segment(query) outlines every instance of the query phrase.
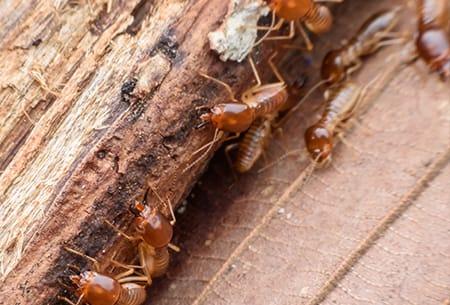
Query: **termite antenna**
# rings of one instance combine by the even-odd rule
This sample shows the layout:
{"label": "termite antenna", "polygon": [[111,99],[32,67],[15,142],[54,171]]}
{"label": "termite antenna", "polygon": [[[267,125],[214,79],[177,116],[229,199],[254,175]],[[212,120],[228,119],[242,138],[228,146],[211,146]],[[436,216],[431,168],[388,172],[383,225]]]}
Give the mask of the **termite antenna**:
{"label": "termite antenna", "polygon": [[147,197],[150,189],[148,186],[144,194],[142,202],[144,205],[147,205]]}
{"label": "termite antenna", "polygon": [[65,246],[64,249],[69,252],[84,258],[92,262],[94,267],[96,271],[99,271],[100,269],[100,265],[98,261],[94,258],[83,253],[72,248],[70,248]]}
{"label": "termite antenna", "polygon": [[149,184],[149,187],[156,196],[158,197],[159,201],[167,206],[170,212],[172,219],[170,222],[170,223],[172,226],[176,223],[176,219],[171,202],[168,196],[167,197],[167,201],[164,201],[161,197],[157,191],[153,186]]}
{"label": "termite antenna", "polygon": [[307,171],[304,182],[304,185],[309,182],[310,178],[311,178],[314,171],[317,167],[319,163],[318,161],[322,154],[321,152],[316,158],[311,161],[310,166],[305,170]]}
{"label": "termite antenna", "polygon": [[217,142],[223,137],[224,133],[224,132],[216,128],[215,131],[214,135],[213,140],[208,143],[197,150],[193,153],[193,155],[197,154],[197,153],[206,148],[208,148],[206,150],[198,159],[193,162],[183,170],[183,174],[194,166],[204,158],[211,150],[216,142]]}
{"label": "termite antenna", "polygon": [[176,222],[176,217],[170,200],[168,196],[167,198],[167,204],[169,208],[169,209],[172,219],[170,222],[171,225],[174,226]]}
{"label": "termite antenna", "polygon": [[326,80],[322,80],[315,84],[299,101],[295,106],[291,108],[281,120],[278,125],[281,125],[286,122],[291,115],[297,110],[298,110],[301,105],[308,99],[311,94],[321,86],[326,83],[330,81],[332,79],[324,79]]}
{"label": "termite antenna", "polygon": [[[141,239],[131,236],[127,235],[126,233],[121,230],[116,226],[106,219],[104,219],[104,222],[120,235],[129,240],[130,241],[136,241]],[[137,216],[139,216],[139,214],[134,214]],[[140,211],[138,210],[136,209],[136,211]]]}
{"label": "termite antenna", "polygon": [[230,100],[234,102],[238,103],[240,102],[236,99],[234,94],[230,86],[226,83],[218,79],[208,75],[202,72],[198,72],[199,75],[216,83],[222,86],[226,89],[229,94]]}
{"label": "termite antenna", "polygon": [[162,199],[157,191],[152,185],[148,184],[149,188],[150,189],[151,189],[153,193],[157,196],[158,200],[162,203],[164,203],[166,202]]}
{"label": "termite antenna", "polygon": [[[206,118],[208,118],[212,115],[208,114],[203,114],[201,117],[201,119],[204,121],[194,127],[195,129],[199,129],[207,125],[208,124],[208,120],[207,122]],[[205,119],[203,119],[204,117]]]}
{"label": "termite antenna", "polygon": [[71,264],[67,264],[68,269],[79,273],[81,272],[81,270],[78,266]]}
{"label": "termite antenna", "polygon": [[65,288],[65,289],[69,291],[73,291],[76,289],[72,286],[68,285],[61,280],[59,277],[57,280],[58,284]]}
{"label": "termite antenna", "polygon": [[58,299],[67,303],[71,305],[79,305],[82,299],[83,296],[84,298],[84,295],[82,295],[82,297],[81,295],[77,301],[77,303],[72,302],[71,300],[65,297],[59,296],[57,296]]}

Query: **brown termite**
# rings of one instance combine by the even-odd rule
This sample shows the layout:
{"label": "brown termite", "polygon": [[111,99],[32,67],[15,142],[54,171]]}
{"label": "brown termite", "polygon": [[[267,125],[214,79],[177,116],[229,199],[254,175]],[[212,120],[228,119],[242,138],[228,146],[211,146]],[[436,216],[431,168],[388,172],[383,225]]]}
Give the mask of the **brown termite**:
{"label": "brown termite", "polygon": [[354,113],[358,106],[360,99],[362,90],[359,86],[351,82],[345,82],[330,88],[324,94],[326,102],[325,110],[323,112],[320,119],[306,130],[305,137],[306,147],[313,160],[316,160],[319,165],[327,165],[331,160],[331,155],[333,147],[333,139],[335,135],[342,131],[344,124]]}
{"label": "brown termite", "polygon": [[[126,268],[135,268],[142,269],[145,276],[141,277],[135,277],[135,280],[146,280],[148,285],[151,285],[152,279],[164,275],[168,267],[170,259],[170,255],[168,251],[169,247],[177,252],[180,249],[170,243],[173,235],[173,226],[176,221],[174,213],[170,201],[168,204],[172,218],[171,222],[161,213],[156,208],[152,208],[147,205],[137,201],[130,208],[132,212],[136,215],[134,222],[137,233],[137,236],[130,236],[125,233],[108,221],[105,222],[112,227],[120,234],[129,240],[134,241],[140,241],[138,245],[138,254],[140,266],[132,266],[120,263],[115,261],[116,264]],[[151,188],[161,201],[162,200],[156,191]],[[144,196],[147,197],[148,189]]]}
{"label": "brown termite", "polygon": [[339,49],[333,50],[327,53],[322,61],[321,70],[321,76],[322,80],[315,84],[294,107],[292,107],[282,120],[286,121],[292,113],[296,111],[310,95],[324,84],[334,85],[345,80],[351,74],[360,68],[362,63],[361,58],[374,53],[382,47],[388,45],[399,43],[405,41],[405,36],[392,32],[398,23],[400,7],[389,10],[382,10],[370,16],[362,25],[355,36],[349,40],[349,42]]}
{"label": "brown termite", "polygon": [[[395,27],[398,24],[399,18],[398,14],[401,7],[389,10],[384,10],[376,13],[367,19],[360,28],[355,36],[349,40],[349,42],[340,48],[329,52],[325,56],[322,62],[321,73],[322,82],[331,83],[333,84],[344,80],[349,75],[358,69],[361,65],[361,58],[374,53],[383,46],[401,41],[398,37],[398,34],[392,32]],[[385,40],[390,38],[392,40]]]}
{"label": "brown termite", "polygon": [[[57,297],[72,305],[78,305],[83,303],[87,303],[91,305],[138,305],[143,304],[146,299],[146,293],[145,286],[139,285],[135,283],[136,281],[135,277],[130,275],[134,273],[134,270],[129,270],[113,277],[100,272],[99,262],[95,259],[71,248],[65,247],[67,251],[80,256],[93,262],[94,271],[84,271],[77,275],[70,276],[70,280],[77,286],[76,292],[78,299],[76,303],[65,297]],[[73,268],[79,269],[74,266],[70,266]]]}
{"label": "brown termite", "polygon": [[[225,151],[229,163],[238,173],[244,173],[250,170],[263,153],[270,139],[272,131],[272,123],[275,116],[273,115],[269,115],[267,116],[256,119],[239,142],[226,146]],[[231,150],[236,148],[238,149],[236,159],[232,162],[229,154]]]}
{"label": "brown termite", "polygon": [[243,92],[241,96],[241,102],[237,100],[230,86],[222,81],[202,73],[200,75],[221,85],[229,92],[231,103],[224,103],[214,106],[209,113],[201,116],[202,120],[211,123],[214,127],[223,131],[238,133],[247,130],[256,117],[260,117],[272,113],[276,112],[284,106],[288,98],[287,87],[285,82],[277,68],[273,62],[273,58],[278,54],[274,52],[269,59],[268,63],[274,74],[277,78],[278,82],[271,83],[262,85],[261,79],[252,58],[249,58],[250,65],[257,83],[253,86]]}
{"label": "brown termite", "polygon": [[231,132],[237,134],[228,139],[237,138],[241,132],[246,131],[252,124],[256,118],[265,116],[274,113],[276,113],[286,105],[288,99],[287,86],[282,76],[273,62],[273,60],[277,53],[273,53],[269,59],[268,63],[272,70],[278,81],[276,82],[263,85],[253,60],[250,56],[249,60],[254,76],[256,80],[256,84],[242,93],[241,98],[241,103],[237,100],[230,86],[222,81],[202,73],[200,75],[221,85],[227,90],[230,96],[231,103],[224,103],[214,106],[209,113],[202,115],[201,118],[204,122],[210,122],[216,131],[213,140],[194,152],[193,156],[206,148],[208,149],[195,161],[182,171],[185,172],[196,164],[206,156],[212,148],[214,144],[222,138],[225,132]]}
{"label": "brown termite", "polygon": [[449,5],[447,0],[418,0],[418,28],[419,32],[416,41],[417,51],[419,55],[429,66],[432,71],[437,71],[443,81],[450,77],[450,46],[448,29],[449,19],[448,13]]}
{"label": "brown termite", "polygon": [[[278,30],[283,26],[284,21],[288,21],[290,26],[289,34],[286,36],[269,36],[265,35],[257,44],[264,40],[275,40],[292,39],[295,34],[295,27],[296,25],[304,39],[308,50],[313,50],[313,45],[302,26],[303,22],[309,30],[314,33],[319,34],[329,31],[333,22],[333,17],[328,7],[317,3],[320,1],[308,0],[267,0],[269,6],[275,15],[279,17],[280,19],[276,25],[272,21],[272,25],[269,28],[259,27],[261,29],[269,29],[267,34],[274,30]],[[344,0],[323,0],[322,2],[341,2]]]}

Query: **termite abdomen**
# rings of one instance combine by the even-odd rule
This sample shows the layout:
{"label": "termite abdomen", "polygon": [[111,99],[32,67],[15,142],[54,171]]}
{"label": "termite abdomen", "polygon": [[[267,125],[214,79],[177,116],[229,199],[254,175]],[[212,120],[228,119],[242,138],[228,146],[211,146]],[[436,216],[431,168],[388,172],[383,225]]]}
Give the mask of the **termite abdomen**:
{"label": "termite abdomen", "polygon": [[155,249],[155,263],[154,270],[152,275],[153,277],[157,277],[161,276],[165,274],[169,265],[170,259],[170,255],[167,247],[163,247],[165,248]]}
{"label": "termite abdomen", "polygon": [[333,17],[328,7],[321,5],[314,5],[307,13],[304,18],[304,22],[308,29],[317,34],[325,33],[325,32],[329,31],[333,23]]}
{"label": "termite abdomen", "polygon": [[428,29],[437,28],[445,28],[449,22],[448,9],[448,0],[419,0],[417,5],[418,23],[418,27],[419,31],[424,31]]}
{"label": "termite abdomen", "polygon": [[147,296],[146,295],[146,291],[144,287],[134,283],[126,283],[122,284],[122,292],[120,297],[118,301],[115,305],[139,305],[143,304],[146,300]]}
{"label": "termite abdomen", "polygon": [[288,99],[288,94],[285,85],[281,86],[277,87],[269,88],[260,91],[255,94],[245,96],[249,99],[245,99],[250,107],[255,109],[255,117],[261,117],[265,115],[269,115],[275,113],[284,107]]}
{"label": "termite abdomen", "polygon": [[237,157],[234,163],[234,167],[238,173],[243,173],[249,171],[262,154],[268,142],[268,140],[271,134],[271,120],[263,118],[260,118],[255,121],[246,133],[243,138],[239,144]]}
{"label": "termite abdomen", "polygon": [[450,78],[450,46],[447,34],[444,30],[440,29],[431,29],[419,33],[416,42],[417,49],[420,56],[430,67],[432,71],[437,71],[444,80]]}

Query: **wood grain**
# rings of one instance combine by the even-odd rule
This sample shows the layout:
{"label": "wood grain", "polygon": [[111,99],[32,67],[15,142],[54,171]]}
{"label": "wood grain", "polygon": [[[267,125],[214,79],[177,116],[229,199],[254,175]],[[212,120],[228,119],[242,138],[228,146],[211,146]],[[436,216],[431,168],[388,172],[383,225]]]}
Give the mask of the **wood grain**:
{"label": "wood grain", "polygon": [[[74,258],[60,251],[64,242],[99,259],[118,237],[104,222],[105,218],[126,229],[132,220],[128,210],[129,204],[142,194],[148,183],[152,184],[163,198],[169,198],[175,206],[187,194],[206,164],[206,159],[183,175],[182,170],[194,160],[192,153],[211,139],[213,131],[209,128],[195,129],[199,122],[199,106],[211,105],[225,99],[228,93],[198,77],[198,71],[220,76],[238,91],[251,76],[251,71],[242,65],[221,63],[209,49],[207,34],[218,27],[227,11],[227,1],[148,0],[134,1],[5,1],[0,3],[0,149],[0,229],[0,275],[2,283],[0,304],[40,304],[49,302],[60,290],[57,280],[63,276],[67,263],[74,262]],[[168,208],[152,195],[148,201],[168,214]],[[258,60],[263,59],[267,52],[261,52]],[[83,266],[87,263],[76,260],[77,265]]]}

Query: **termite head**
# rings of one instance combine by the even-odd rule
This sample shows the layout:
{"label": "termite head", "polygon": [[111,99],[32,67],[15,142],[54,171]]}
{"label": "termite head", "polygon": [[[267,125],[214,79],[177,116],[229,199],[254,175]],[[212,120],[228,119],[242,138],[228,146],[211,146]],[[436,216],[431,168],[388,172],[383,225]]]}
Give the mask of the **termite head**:
{"label": "termite head", "polygon": [[118,281],[108,276],[100,274],[96,272],[92,271],[85,271],[79,275],[71,276],[70,278],[73,283],[77,286],[77,294],[83,298],[83,300],[90,304],[95,305],[111,305],[116,304],[121,292],[122,287]]}
{"label": "termite head", "polygon": [[247,105],[242,103],[225,103],[214,106],[210,111],[210,113],[204,114],[200,117],[204,121],[209,121],[215,128],[223,131],[239,133],[247,130],[250,126],[254,119],[254,110]]}
{"label": "termite head", "polygon": [[332,147],[333,147],[332,141],[332,137],[329,131],[325,128],[319,125],[313,125],[306,130],[305,135],[305,141],[307,149],[311,156],[313,160],[317,161],[318,165],[324,165],[331,160]]}
{"label": "termite head", "polygon": [[168,219],[156,209],[153,209],[139,202],[135,202],[133,209],[137,215],[134,221],[136,228],[138,232],[142,237],[144,241],[150,245],[155,248],[161,248],[167,246],[170,242],[172,238],[173,234],[173,228]]}
{"label": "termite head", "polygon": [[443,80],[450,78],[450,44],[447,35],[445,31],[441,29],[430,29],[419,33],[416,42],[417,50],[422,59],[430,66],[431,70],[438,72]]}
{"label": "termite head", "polygon": [[341,50],[334,50],[327,53],[323,60],[321,68],[321,76],[323,80],[327,80],[330,83],[336,83],[341,81],[345,79],[346,74],[346,70],[341,54]]}

